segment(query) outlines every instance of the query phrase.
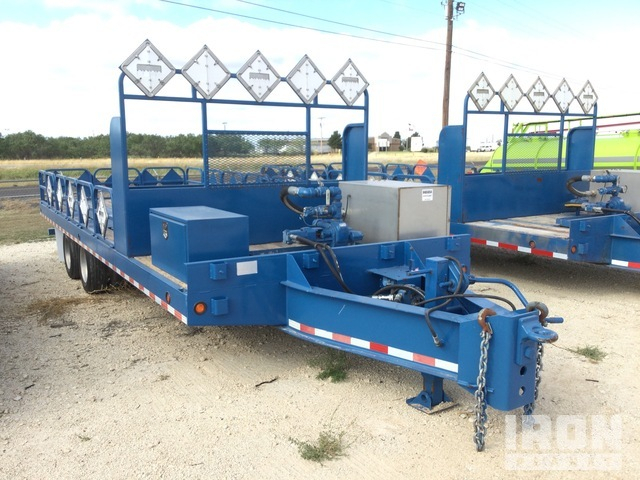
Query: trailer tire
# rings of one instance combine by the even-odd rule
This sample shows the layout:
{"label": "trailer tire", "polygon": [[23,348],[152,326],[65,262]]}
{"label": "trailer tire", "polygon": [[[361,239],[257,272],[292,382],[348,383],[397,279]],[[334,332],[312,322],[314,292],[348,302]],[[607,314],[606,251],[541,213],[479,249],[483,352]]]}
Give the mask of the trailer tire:
{"label": "trailer tire", "polygon": [[110,280],[110,270],[106,266],[90,253],[87,250],[81,249],[79,262],[80,278],[83,288],[88,293],[96,293],[104,290],[109,286]]}
{"label": "trailer tire", "polygon": [[81,278],[80,267],[80,246],[65,235],[63,238],[63,253],[66,272],[70,278],[76,280]]}
{"label": "trailer tire", "polygon": [[125,279],[121,276],[114,270],[109,269],[109,285],[116,287],[121,287],[126,284],[126,283]]}

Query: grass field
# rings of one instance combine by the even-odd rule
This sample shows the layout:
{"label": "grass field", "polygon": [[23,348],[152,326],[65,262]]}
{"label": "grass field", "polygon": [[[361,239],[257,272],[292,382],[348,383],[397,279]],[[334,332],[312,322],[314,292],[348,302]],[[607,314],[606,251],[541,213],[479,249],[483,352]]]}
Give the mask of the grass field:
{"label": "grass field", "polygon": [[[43,160],[0,160],[0,181],[11,180],[21,180],[32,179],[37,180],[39,170],[48,169],[87,169],[92,171],[98,168],[110,168],[110,159],[59,159],[51,160],[45,159]],[[368,156],[369,162],[390,163],[413,163],[422,160],[431,165],[436,164],[438,160],[437,153],[407,152],[370,152]],[[191,159],[179,158],[131,158],[128,165],[139,169],[157,166],[202,167],[202,160],[198,158]],[[339,153],[312,156],[312,162],[325,163],[340,162],[342,157]],[[466,161],[471,162],[487,161],[491,157],[491,152],[467,152]],[[284,157],[282,163],[289,163]]]}
{"label": "grass field", "polygon": [[[92,171],[99,168],[111,168],[111,159],[42,159],[40,160],[0,160],[0,181],[5,180],[15,180],[32,179],[37,180],[39,170],[54,169],[86,169]],[[141,168],[156,166],[178,166],[184,168],[188,166],[201,166],[202,161],[200,159],[168,158],[155,158],[151,159],[129,159],[130,167]]]}
{"label": "grass field", "polygon": [[[39,213],[39,202],[37,198],[27,199],[0,199],[0,245],[42,240],[49,238],[47,232],[50,226]],[[31,179],[37,183],[38,171],[42,169],[87,169],[92,171],[98,168],[105,168],[110,167],[110,159],[64,159],[62,160],[0,160],[0,188],[15,185],[9,180],[20,180]],[[390,163],[414,163],[421,159],[431,165],[437,164],[437,153],[405,152],[371,152],[369,156],[369,162]],[[156,166],[178,166],[184,168],[191,166],[201,166],[202,159],[166,158],[130,159],[130,166],[140,169]],[[312,162],[324,163],[341,162],[340,154],[329,154],[312,157]],[[474,162],[487,161],[492,153],[473,153],[467,152],[467,161]]]}
{"label": "grass field", "polygon": [[40,214],[39,207],[39,199],[35,198],[27,199],[0,199],[0,245],[14,244],[30,241],[38,241],[50,238],[48,234],[49,224]]}

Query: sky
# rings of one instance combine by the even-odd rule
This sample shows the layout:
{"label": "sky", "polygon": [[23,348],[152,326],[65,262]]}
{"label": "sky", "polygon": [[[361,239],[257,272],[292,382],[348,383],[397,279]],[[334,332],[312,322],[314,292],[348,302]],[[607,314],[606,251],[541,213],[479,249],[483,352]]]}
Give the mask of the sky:
{"label": "sky", "polygon": [[[182,68],[205,44],[232,73],[236,73],[258,49],[281,76],[286,76],[306,53],[327,79],[331,79],[350,58],[369,83],[369,136],[400,131],[402,138],[418,131],[427,146],[435,145],[441,128],[446,32],[444,9],[439,0],[1,0],[0,5],[0,135],[31,130],[42,135],[82,137],[108,133],[111,118],[119,114],[118,83],[120,65],[147,38],[177,68]],[[599,115],[640,112],[640,101],[636,94],[640,70],[634,54],[640,5],[636,0],[618,0],[614,5],[598,0],[467,0],[463,13],[454,20],[449,115],[449,124],[461,124],[465,95],[481,72],[498,90],[512,74],[525,92],[539,76],[552,93],[565,78],[575,94],[590,80],[598,96]],[[163,102],[139,102],[126,108],[129,132],[168,135],[199,132],[199,111],[187,106],[175,108]],[[210,107],[210,128],[248,129],[302,129],[299,115],[288,109],[239,109]],[[362,115],[333,110],[313,111],[311,136],[327,138],[334,130],[341,132],[345,124],[360,121]],[[219,92],[220,97],[251,99],[232,79]],[[479,130],[477,141],[501,136],[500,130],[489,124]],[[184,80],[175,77],[161,93],[184,91]],[[286,98],[287,85],[279,85],[268,100]],[[330,86],[320,92],[333,102]],[[126,79],[126,91],[139,92]],[[575,100],[570,111],[581,111]]]}

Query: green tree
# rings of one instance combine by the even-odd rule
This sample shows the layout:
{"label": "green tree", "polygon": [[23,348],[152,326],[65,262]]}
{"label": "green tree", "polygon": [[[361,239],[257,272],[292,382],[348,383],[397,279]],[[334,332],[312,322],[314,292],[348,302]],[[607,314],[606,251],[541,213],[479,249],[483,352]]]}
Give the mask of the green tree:
{"label": "green tree", "polygon": [[266,155],[296,155],[303,154],[305,149],[305,143],[303,137],[279,137],[275,138],[271,137],[262,138],[258,141],[258,145],[260,152]]}
{"label": "green tree", "polygon": [[329,138],[328,141],[329,146],[334,150],[341,150],[342,146],[342,138],[336,129]]}
{"label": "green tree", "polygon": [[19,159],[27,159],[52,158],[50,144],[44,136],[35,133],[29,130],[29,131],[14,134],[10,134],[5,137],[2,142],[3,146],[2,158]]}
{"label": "green tree", "polygon": [[263,154],[272,155],[277,155],[286,151],[287,141],[286,139],[278,138],[261,138],[258,142],[258,146]]}
{"label": "green tree", "polygon": [[217,135],[210,135],[208,138],[208,152],[210,157],[236,156],[247,155],[253,152],[254,146],[241,135],[231,134],[219,134]]}

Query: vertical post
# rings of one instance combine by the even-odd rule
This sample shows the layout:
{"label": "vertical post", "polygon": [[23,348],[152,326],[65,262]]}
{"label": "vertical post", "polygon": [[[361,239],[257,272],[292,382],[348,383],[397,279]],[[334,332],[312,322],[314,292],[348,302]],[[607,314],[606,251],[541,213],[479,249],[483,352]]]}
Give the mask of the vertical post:
{"label": "vertical post", "polygon": [[452,46],[453,24],[453,0],[446,0],[446,10],[447,30],[446,51],[444,77],[443,104],[442,117],[442,126],[443,128],[449,124],[449,107],[450,85],[451,63]]}
{"label": "vertical post", "polygon": [[209,131],[208,126],[207,103],[205,99],[201,99],[201,120],[202,136],[201,140],[203,157],[203,176],[204,174],[203,184],[209,187],[210,183],[209,171],[210,173],[209,164],[209,154],[208,147]]}
{"label": "vertical post", "polygon": [[423,390],[415,397],[410,398],[406,400],[406,403],[411,406],[426,413],[431,413],[431,410],[438,405],[444,402],[451,402],[451,398],[443,391],[443,379],[423,372],[422,374],[423,380]]}
{"label": "vertical post", "polygon": [[312,170],[311,165],[311,105],[307,104],[305,107],[305,128],[306,132],[305,139],[305,170],[306,180],[310,179]]}
{"label": "vertical post", "polygon": [[124,73],[120,74],[118,85],[120,110],[120,117],[114,117],[110,124],[110,142],[112,177],[112,197],[117,197],[120,201],[113,204],[113,220],[114,242],[116,250],[120,253],[129,256],[130,252],[130,244],[128,240],[129,212],[125,206],[129,204],[130,197],[128,171],[128,155],[126,129],[124,93]]}

